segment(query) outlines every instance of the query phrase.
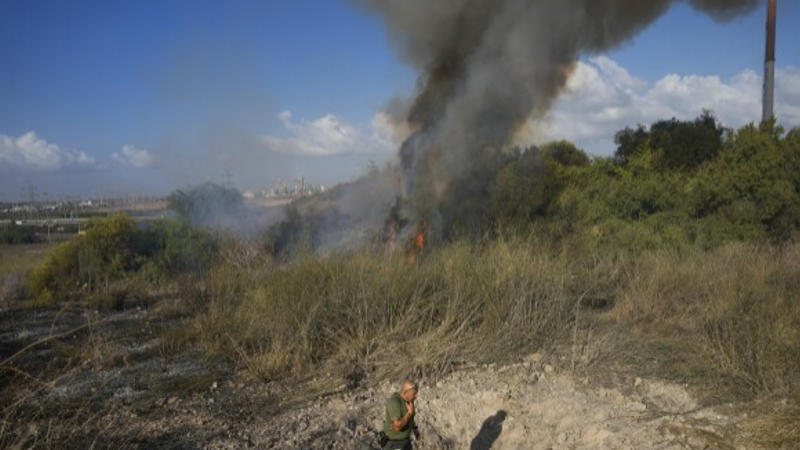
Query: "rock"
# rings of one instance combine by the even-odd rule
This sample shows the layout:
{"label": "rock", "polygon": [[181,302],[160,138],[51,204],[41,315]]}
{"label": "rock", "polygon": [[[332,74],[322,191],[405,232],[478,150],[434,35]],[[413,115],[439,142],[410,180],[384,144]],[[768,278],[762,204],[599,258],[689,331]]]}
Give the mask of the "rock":
{"label": "rock", "polygon": [[535,352],[535,353],[530,354],[524,359],[527,361],[535,363],[540,362],[543,358],[543,354],[539,352]]}
{"label": "rock", "polygon": [[637,411],[645,411],[647,408],[646,404],[641,402],[635,401],[633,401],[629,403],[628,408]]}
{"label": "rock", "polygon": [[634,381],[634,387],[637,387],[641,385],[642,383],[642,378],[638,377],[636,377]]}

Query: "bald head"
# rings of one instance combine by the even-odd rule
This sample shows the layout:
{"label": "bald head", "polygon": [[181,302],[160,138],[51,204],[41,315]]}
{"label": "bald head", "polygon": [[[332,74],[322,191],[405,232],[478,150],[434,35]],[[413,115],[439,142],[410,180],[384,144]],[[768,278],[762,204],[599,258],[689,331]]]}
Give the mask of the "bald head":
{"label": "bald head", "polygon": [[418,391],[418,387],[417,383],[410,379],[404,379],[401,385],[400,395],[404,400],[408,401],[412,401],[416,398]]}

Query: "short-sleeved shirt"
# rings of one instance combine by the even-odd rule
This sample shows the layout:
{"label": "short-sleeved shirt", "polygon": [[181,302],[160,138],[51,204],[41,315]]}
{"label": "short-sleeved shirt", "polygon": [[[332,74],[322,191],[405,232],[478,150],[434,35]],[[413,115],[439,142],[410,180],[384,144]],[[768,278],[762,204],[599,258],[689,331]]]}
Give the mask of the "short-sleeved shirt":
{"label": "short-sleeved shirt", "polygon": [[410,438],[411,431],[415,428],[414,417],[415,413],[413,413],[410,419],[405,426],[399,431],[395,431],[392,427],[392,422],[406,415],[407,410],[405,402],[398,393],[395,393],[386,400],[386,414],[384,426],[384,433],[388,436],[390,440],[405,440]]}

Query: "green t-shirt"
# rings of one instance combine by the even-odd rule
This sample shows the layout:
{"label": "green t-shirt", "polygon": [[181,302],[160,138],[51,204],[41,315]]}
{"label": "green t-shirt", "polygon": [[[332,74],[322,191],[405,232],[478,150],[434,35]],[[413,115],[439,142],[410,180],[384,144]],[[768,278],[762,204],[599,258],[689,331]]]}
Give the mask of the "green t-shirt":
{"label": "green t-shirt", "polygon": [[386,400],[386,415],[384,425],[384,433],[388,436],[390,440],[405,440],[410,438],[411,431],[415,428],[414,417],[414,412],[404,428],[399,431],[395,431],[392,427],[392,422],[404,416],[407,411],[405,402],[398,393],[395,393]]}

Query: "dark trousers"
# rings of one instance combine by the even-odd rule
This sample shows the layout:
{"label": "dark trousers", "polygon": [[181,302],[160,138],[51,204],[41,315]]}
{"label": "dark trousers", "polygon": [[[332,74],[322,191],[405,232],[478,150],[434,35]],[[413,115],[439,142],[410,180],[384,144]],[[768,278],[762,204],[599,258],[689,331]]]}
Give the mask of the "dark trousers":
{"label": "dark trousers", "polygon": [[410,439],[403,440],[395,441],[391,440],[387,442],[387,444],[383,446],[383,450],[412,450],[413,448]]}

